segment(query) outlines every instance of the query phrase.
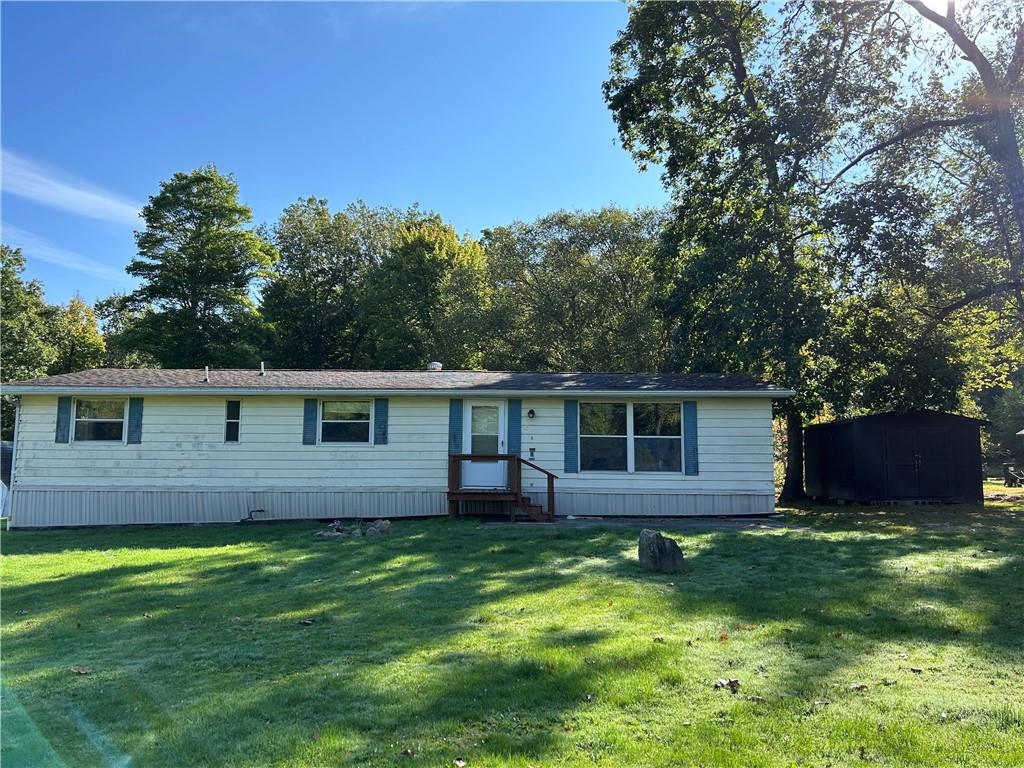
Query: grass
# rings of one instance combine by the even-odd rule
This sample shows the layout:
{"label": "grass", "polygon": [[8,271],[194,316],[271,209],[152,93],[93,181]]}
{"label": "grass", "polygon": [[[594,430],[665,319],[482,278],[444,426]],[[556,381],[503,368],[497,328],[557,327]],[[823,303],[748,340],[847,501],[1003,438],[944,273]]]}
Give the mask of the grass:
{"label": "grass", "polygon": [[[684,576],[643,573],[635,561],[636,529],[481,525],[474,520],[401,522],[382,540],[319,540],[313,524],[3,532],[3,761],[5,765],[432,766],[565,766],[1024,765],[1024,571],[1024,504],[1003,500],[985,508],[826,508],[786,511],[789,528],[676,533],[690,563]],[[739,678],[739,691],[713,688],[716,678]],[[91,674],[73,675],[71,666],[91,666]]]}

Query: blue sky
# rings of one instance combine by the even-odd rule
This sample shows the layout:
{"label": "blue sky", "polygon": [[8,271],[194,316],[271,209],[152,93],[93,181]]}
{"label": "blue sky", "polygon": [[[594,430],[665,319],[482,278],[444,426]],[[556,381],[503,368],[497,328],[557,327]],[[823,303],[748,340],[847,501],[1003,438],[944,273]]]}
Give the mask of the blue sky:
{"label": "blue sky", "polygon": [[336,209],[360,197],[372,205],[419,205],[439,212],[460,231],[471,232],[563,208],[662,205],[666,199],[656,172],[641,173],[616,141],[615,127],[600,93],[609,62],[608,48],[627,16],[620,3],[135,4],[2,3],[2,240],[25,250],[28,276],[44,281],[49,301],[65,301],[77,291],[90,301],[133,286],[122,269],[134,254],[135,211],[171,173],[213,162],[239,179],[242,200],[253,208],[256,222],[272,222],[286,205],[309,194],[327,198]]}

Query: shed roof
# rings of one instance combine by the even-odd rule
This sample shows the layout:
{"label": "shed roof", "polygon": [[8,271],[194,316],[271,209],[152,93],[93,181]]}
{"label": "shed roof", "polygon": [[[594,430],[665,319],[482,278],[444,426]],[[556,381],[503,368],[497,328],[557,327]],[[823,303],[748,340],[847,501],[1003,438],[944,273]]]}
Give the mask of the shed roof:
{"label": "shed roof", "polygon": [[804,429],[819,429],[857,422],[877,419],[921,415],[973,422],[984,425],[990,424],[988,420],[946,412],[920,409],[902,412],[890,411],[853,417],[809,425]]}
{"label": "shed roof", "polygon": [[717,393],[741,396],[788,397],[793,391],[738,374],[620,373],[564,373],[450,370],[445,371],[293,370],[267,369],[262,375],[259,369],[209,369],[208,381],[204,369],[107,369],[82,371],[5,384],[3,389],[10,394],[21,394],[130,391],[189,393],[250,392],[254,393],[353,392],[433,393],[457,391],[507,393]]}

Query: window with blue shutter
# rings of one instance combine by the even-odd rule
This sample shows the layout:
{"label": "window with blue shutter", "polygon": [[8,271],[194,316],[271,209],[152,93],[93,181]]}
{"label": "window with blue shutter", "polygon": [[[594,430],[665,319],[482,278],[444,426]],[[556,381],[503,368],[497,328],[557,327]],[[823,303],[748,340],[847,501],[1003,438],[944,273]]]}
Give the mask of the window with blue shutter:
{"label": "window with blue shutter", "polygon": [[463,426],[463,401],[460,399],[451,399],[449,402],[449,454],[458,454],[462,453]]}
{"label": "window with blue shutter", "polygon": [[564,472],[569,473],[575,473],[579,472],[578,459],[579,441],[578,436],[579,418],[578,413],[579,405],[578,400],[564,400]]}
{"label": "window with blue shutter", "polygon": [[374,400],[374,445],[386,445],[388,441],[389,400],[385,398],[378,398]]}

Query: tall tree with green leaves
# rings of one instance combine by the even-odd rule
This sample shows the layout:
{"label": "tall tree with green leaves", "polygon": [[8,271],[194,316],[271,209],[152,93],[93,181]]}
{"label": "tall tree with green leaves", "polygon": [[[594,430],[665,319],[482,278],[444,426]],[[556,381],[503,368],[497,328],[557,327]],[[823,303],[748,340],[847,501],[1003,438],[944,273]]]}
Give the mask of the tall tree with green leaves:
{"label": "tall tree with green leaves", "polygon": [[106,359],[106,346],[105,341],[97,325],[97,319],[93,309],[77,294],[71,298],[66,306],[52,306],[47,310],[48,327],[47,331],[50,336],[57,355],[46,371],[48,375],[73,372],[104,366]]}
{"label": "tall tree with green leaves", "polygon": [[676,202],[675,221],[666,243],[661,275],[673,288],[666,307],[673,321],[673,363],[680,368],[743,371],[795,388],[798,396],[780,404],[787,421],[787,465],[781,500],[803,498],[802,428],[804,419],[819,412],[824,397],[812,357],[812,341],[827,335],[832,290],[816,265],[822,246],[816,190],[839,145],[854,131],[865,104],[892,99],[895,89],[889,77],[905,55],[906,38],[897,24],[887,23],[884,7],[871,3],[829,4],[790,3],[771,14],[757,2],[641,2],[631,6],[629,23],[612,47],[611,75],[604,88],[623,143],[641,165],[660,163]]}
{"label": "tall tree with green leaves", "polygon": [[280,366],[305,368],[352,367],[360,357],[368,332],[367,282],[370,275],[397,246],[402,222],[415,215],[415,211],[403,212],[387,208],[370,208],[360,201],[332,214],[325,199],[307,198],[288,206],[269,232],[269,237],[279,251],[280,259],[271,269],[261,291],[261,312],[272,330],[271,362]]}
{"label": "tall tree with green leaves", "polygon": [[127,272],[141,280],[141,286],[126,298],[126,307],[138,311],[148,307],[125,332],[131,347],[154,357],[164,367],[238,366],[251,365],[259,360],[260,323],[249,294],[251,283],[271,265],[277,256],[273,247],[245,225],[252,220],[251,210],[238,201],[238,185],[233,176],[224,176],[212,165],[187,173],[178,173],[163,183],[141,212],[145,227],[135,235],[139,256],[128,265]]}
{"label": "tall tree with green leaves", "polygon": [[493,292],[490,326],[492,336],[485,359],[487,367],[526,370],[601,371],[660,371],[666,363],[667,343],[658,303],[661,297],[654,269],[665,213],[658,211],[626,211],[615,207],[589,212],[559,211],[528,223],[520,222],[484,231],[484,242]]}
{"label": "tall tree with green leaves", "polygon": [[[44,375],[57,356],[49,328],[47,303],[43,300],[43,286],[37,281],[24,279],[25,260],[21,250],[0,244],[0,380],[5,382],[28,379]],[[10,439],[13,433],[14,419],[13,404],[5,397],[2,404],[2,439]]]}
{"label": "tall tree with green leaves", "polygon": [[366,295],[366,338],[356,360],[360,366],[401,369],[420,368],[435,359],[450,368],[476,368],[482,364],[485,339],[481,333],[489,301],[484,251],[477,241],[459,235],[437,215],[415,213],[401,223],[393,249],[384,252],[379,263],[367,274]]}

